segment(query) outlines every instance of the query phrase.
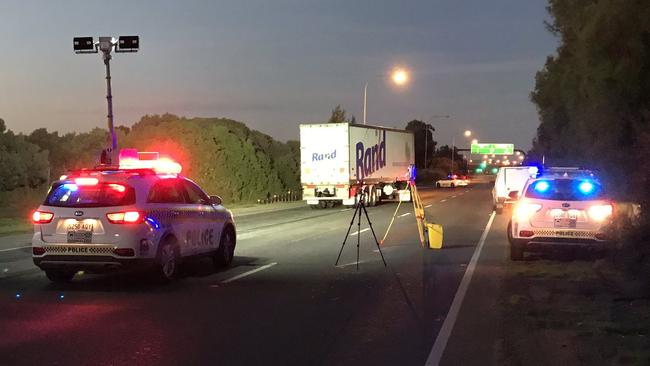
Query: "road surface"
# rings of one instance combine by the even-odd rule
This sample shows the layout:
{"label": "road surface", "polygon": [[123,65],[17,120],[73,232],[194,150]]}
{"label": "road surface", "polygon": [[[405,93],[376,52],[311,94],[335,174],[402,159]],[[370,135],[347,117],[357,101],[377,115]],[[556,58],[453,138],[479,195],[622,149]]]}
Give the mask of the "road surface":
{"label": "road surface", "polygon": [[[355,224],[338,267],[333,266],[354,210],[341,208],[314,210],[301,206],[276,212],[261,212],[237,218],[238,242],[233,268],[216,272],[209,260],[185,265],[183,278],[169,285],[157,285],[133,275],[80,275],[69,285],[52,285],[31,262],[28,235],[0,239],[0,354],[4,365],[422,365],[426,364],[467,365],[498,364],[498,329],[496,297],[500,264],[506,257],[505,217],[493,215],[488,184],[454,189],[420,189],[429,220],[444,224],[444,248],[438,251],[421,249],[411,205],[403,204],[382,250],[388,264],[385,268],[365,222],[360,235]],[[367,209],[375,231],[382,237],[397,205],[393,203]],[[356,269],[356,236],[361,235],[359,271]]]}

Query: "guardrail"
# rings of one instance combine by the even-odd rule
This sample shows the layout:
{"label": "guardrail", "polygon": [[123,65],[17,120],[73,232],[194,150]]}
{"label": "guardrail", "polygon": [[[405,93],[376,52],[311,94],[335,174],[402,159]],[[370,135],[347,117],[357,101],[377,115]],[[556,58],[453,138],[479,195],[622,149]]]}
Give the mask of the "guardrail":
{"label": "guardrail", "polygon": [[259,204],[267,204],[279,202],[285,202],[298,201],[302,200],[302,190],[296,191],[289,191],[278,194],[268,194],[266,198],[258,199],[257,202]]}

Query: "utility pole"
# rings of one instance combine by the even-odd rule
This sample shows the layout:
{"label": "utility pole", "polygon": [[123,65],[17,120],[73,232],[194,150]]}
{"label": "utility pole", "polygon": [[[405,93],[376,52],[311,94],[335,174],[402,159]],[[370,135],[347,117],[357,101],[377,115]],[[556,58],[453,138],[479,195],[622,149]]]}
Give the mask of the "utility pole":
{"label": "utility pole", "polygon": [[108,146],[102,152],[100,159],[100,163],[110,165],[117,161],[117,138],[114,127],[114,118],[113,111],[110,67],[111,53],[114,49],[116,53],[137,52],[139,49],[139,36],[121,36],[116,40],[112,37],[98,37],[98,42],[95,42],[93,37],[77,37],[73,38],[73,49],[76,54],[86,54],[102,52],[102,57],[105,67],[107,111],[107,122],[109,134],[109,139]]}

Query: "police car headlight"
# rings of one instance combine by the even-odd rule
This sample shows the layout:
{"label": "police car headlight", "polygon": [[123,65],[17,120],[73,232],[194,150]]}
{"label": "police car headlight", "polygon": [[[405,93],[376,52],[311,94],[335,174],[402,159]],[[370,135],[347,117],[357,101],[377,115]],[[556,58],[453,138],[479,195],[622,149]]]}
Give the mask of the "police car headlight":
{"label": "police car headlight", "polygon": [[611,216],[613,212],[613,208],[611,204],[607,204],[603,205],[597,205],[591,206],[588,210],[589,217],[595,221],[601,222],[605,220]]}

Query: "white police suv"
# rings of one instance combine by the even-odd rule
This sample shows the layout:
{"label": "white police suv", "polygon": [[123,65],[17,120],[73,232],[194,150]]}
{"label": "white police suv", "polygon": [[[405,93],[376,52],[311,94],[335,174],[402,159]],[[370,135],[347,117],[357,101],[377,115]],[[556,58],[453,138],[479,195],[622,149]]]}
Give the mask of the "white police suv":
{"label": "white police suv", "polygon": [[156,153],[141,153],[125,149],[120,152],[119,166],[103,166],[71,172],[53,183],[44,201],[33,214],[34,234],[32,241],[33,261],[54,282],[70,281],[79,270],[94,273],[123,269],[152,269],[162,280],[171,280],[178,275],[179,264],[184,258],[198,256],[211,256],[217,266],[228,266],[232,262],[236,240],[235,226],[231,212],[222,206],[219,196],[209,196],[195,183],[179,174],[181,169],[179,164],[168,159],[158,159]]}
{"label": "white police suv", "polygon": [[601,184],[591,172],[574,168],[551,168],[540,175],[527,181],[514,208],[511,220],[508,226],[508,238],[510,242],[510,255],[512,260],[522,260],[524,252],[546,246],[569,245],[587,246],[602,249],[608,241],[606,228],[613,214],[613,206]]}

